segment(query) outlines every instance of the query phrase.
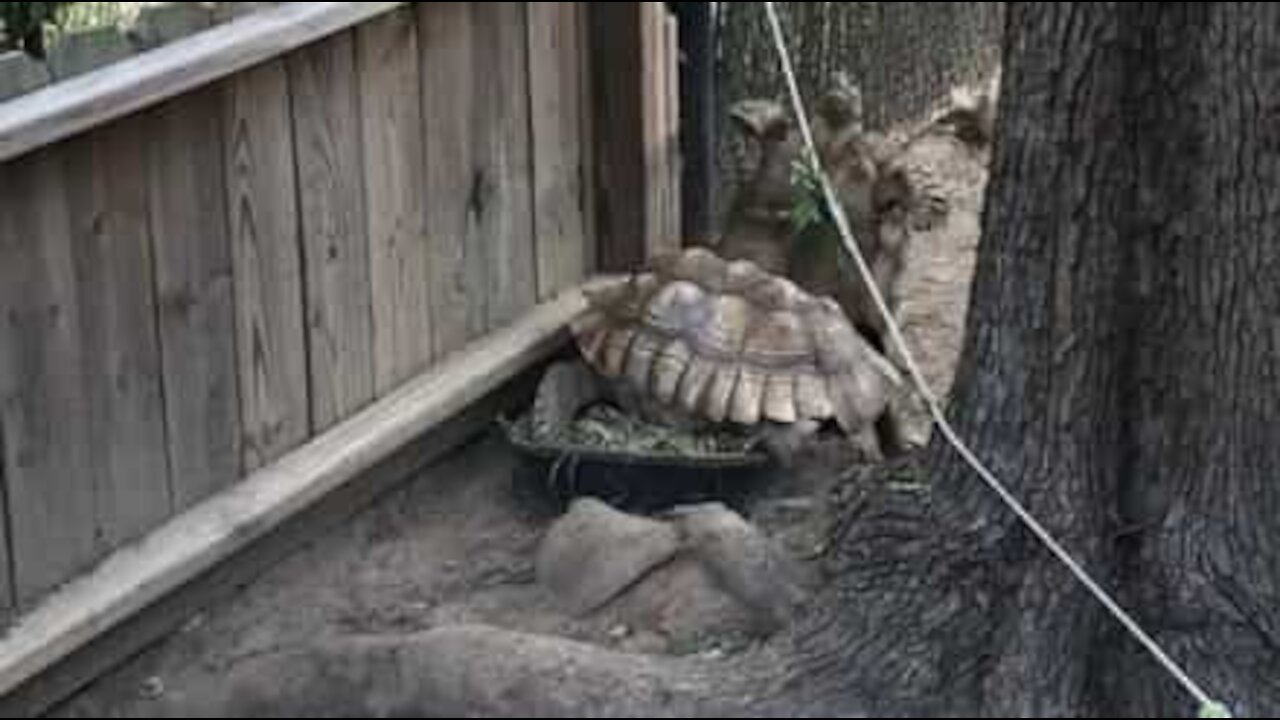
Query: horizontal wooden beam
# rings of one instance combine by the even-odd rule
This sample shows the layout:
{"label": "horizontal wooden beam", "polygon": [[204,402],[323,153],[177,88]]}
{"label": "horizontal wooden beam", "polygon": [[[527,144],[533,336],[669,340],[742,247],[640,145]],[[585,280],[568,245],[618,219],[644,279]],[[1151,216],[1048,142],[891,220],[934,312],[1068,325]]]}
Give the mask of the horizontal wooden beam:
{"label": "horizontal wooden beam", "polygon": [[56,83],[21,97],[0,104],[0,163],[216,81],[407,4],[403,2],[292,2],[263,10],[74,78]]}
{"label": "horizontal wooden beam", "polygon": [[169,522],[134,545],[119,550],[89,574],[63,588],[14,625],[0,641],[0,698],[5,696],[104,633],[201,575],[332,493],[360,479],[363,474],[424,434],[443,425],[513,378],[553,355],[568,339],[567,325],[587,308],[582,286],[535,308],[513,324],[446,358],[435,368],[311,442]]}

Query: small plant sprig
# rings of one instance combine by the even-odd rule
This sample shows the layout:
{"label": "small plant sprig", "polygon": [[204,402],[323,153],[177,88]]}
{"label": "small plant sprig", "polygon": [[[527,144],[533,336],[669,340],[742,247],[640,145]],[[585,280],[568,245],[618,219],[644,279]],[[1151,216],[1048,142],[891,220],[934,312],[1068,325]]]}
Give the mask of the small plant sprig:
{"label": "small plant sprig", "polygon": [[792,165],[791,185],[797,192],[796,201],[792,209],[791,216],[794,231],[798,234],[803,234],[815,226],[827,222],[828,218],[823,199],[819,176],[812,166],[803,160],[795,160]]}
{"label": "small plant sprig", "polygon": [[1202,707],[1198,715],[1199,718],[1232,718],[1233,716],[1230,711],[1226,706],[1219,703],[1210,703]]}
{"label": "small plant sprig", "polygon": [[835,220],[828,210],[820,176],[816,169],[804,159],[793,161],[791,181],[796,197],[791,213],[792,230],[796,239],[795,247],[797,252],[820,257],[822,261],[834,261],[846,277],[857,278],[857,269],[851,265],[852,259],[844,248]]}

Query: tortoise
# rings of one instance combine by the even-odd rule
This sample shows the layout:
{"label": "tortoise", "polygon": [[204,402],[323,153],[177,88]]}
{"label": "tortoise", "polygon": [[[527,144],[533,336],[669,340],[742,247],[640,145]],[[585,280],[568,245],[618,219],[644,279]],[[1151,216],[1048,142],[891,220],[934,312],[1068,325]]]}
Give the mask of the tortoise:
{"label": "tortoise", "polygon": [[694,429],[729,425],[757,432],[765,448],[785,465],[808,438],[829,422],[836,424],[863,454],[873,459],[902,449],[900,429],[884,423],[905,385],[902,374],[859,333],[833,298],[809,294],[789,279],[766,271],[750,260],[728,260],[705,248],[694,247],[654,259],[649,268],[587,293],[588,311],[571,328],[578,350],[588,366],[629,409],[658,421]]}
{"label": "tortoise", "polygon": [[[753,175],[736,192],[723,234],[715,248],[725,259],[753,261],[770,273],[784,274],[812,294],[833,297],[857,328],[869,338],[876,349],[894,356],[884,319],[860,277],[849,266],[843,248],[829,226],[807,233],[796,230],[793,213],[810,190],[797,185],[794,168],[802,156],[802,143],[783,102],[751,98],[734,104],[730,114],[739,128],[757,146],[759,158]],[[903,273],[912,233],[935,227],[950,211],[947,196],[929,167],[914,161],[910,152],[913,141],[924,133],[898,138],[865,128],[861,90],[844,75],[838,73],[832,87],[815,102],[813,135],[820,159],[831,180],[865,259],[870,263],[877,287],[895,315],[899,302],[899,280]]]}

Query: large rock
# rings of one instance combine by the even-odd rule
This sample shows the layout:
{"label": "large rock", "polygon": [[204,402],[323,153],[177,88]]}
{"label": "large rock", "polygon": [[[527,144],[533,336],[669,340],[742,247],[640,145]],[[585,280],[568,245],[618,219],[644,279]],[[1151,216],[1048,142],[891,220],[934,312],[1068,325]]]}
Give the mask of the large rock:
{"label": "large rock", "polygon": [[805,598],[803,577],[787,557],[762,531],[720,503],[677,508],[661,521],[624,514],[594,499],[576,501],[568,514],[551,528],[541,546],[537,563],[540,582],[553,593],[565,610],[577,616],[600,614],[644,633],[656,633],[674,646],[686,647],[717,638],[762,637],[776,632],[791,620],[796,607]]}
{"label": "large rock", "polygon": [[601,608],[637,583],[655,568],[671,560],[680,549],[680,539],[677,530],[671,525],[622,513],[597,500],[584,499],[574,502],[567,514],[549,530],[540,547],[536,563],[539,581],[558,598],[568,612],[579,616],[589,614]]}
{"label": "large rock", "polygon": [[702,565],[723,590],[750,609],[761,624],[761,630],[776,630],[790,620],[796,607],[805,598],[802,575],[785,554],[760,530],[724,505],[714,503],[677,509],[673,514],[684,547],[698,558]]}
{"label": "large rock", "polygon": [[772,630],[767,618],[763,618],[750,607],[727,592],[703,563],[691,554],[685,553],[672,562],[656,569],[615,602],[608,610],[627,625],[662,637],[668,650],[679,654],[709,648],[725,640],[760,637]]}

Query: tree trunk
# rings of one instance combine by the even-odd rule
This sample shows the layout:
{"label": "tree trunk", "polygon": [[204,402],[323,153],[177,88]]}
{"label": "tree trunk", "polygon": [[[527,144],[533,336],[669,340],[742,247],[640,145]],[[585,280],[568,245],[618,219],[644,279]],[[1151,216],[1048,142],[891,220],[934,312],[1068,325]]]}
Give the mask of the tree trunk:
{"label": "tree trunk", "polygon": [[[979,264],[953,415],[961,432],[1090,571],[1121,600],[1187,670],[1243,717],[1273,717],[1280,709],[1280,445],[1273,437],[1280,414],[1280,245],[1280,145],[1273,137],[1280,100],[1280,11],[1259,3],[1011,3],[1004,101]],[[863,709],[887,715],[1022,717],[1189,717],[1196,712],[1193,702],[1028,534],[946,447],[937,444],[926,463],[932,493],[922,500],[873,493],[837,550],[839,579],[824,616],[796,638],[800,677],[816,702],[839,710],[843,698],[861,699]]]}

